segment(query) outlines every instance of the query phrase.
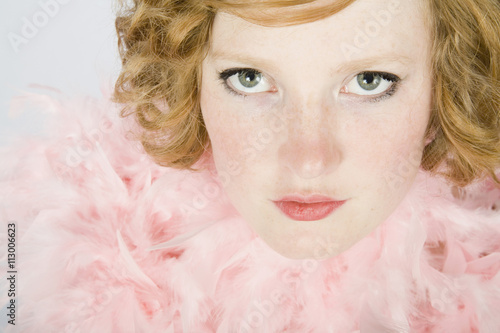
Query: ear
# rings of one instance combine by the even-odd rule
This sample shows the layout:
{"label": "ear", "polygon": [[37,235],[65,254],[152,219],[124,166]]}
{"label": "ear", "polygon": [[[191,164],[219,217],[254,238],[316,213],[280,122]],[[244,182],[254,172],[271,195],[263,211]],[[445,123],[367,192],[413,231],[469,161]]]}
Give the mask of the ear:
{"label": "ear", "polygon": [[212,148],[209,140],[208,144],[204,147],[204,151],[197,162],[193,166],[194,168],[198,168],[206,170],[213,174],[217,174],[216,173],[215,163],[213,157]]}
{"label": "ear", "polygon": [[425,142],[425,146],[426,146],[433,142],[435,138],[436,134],[434,133],[431,135],[426,137]]}
{"label": "ear", "polygon": [[427,129],[425,136],[425,146],[429,145],[431,143],[435,140],[437,133],[437,128],[434,126],[429,126]]}

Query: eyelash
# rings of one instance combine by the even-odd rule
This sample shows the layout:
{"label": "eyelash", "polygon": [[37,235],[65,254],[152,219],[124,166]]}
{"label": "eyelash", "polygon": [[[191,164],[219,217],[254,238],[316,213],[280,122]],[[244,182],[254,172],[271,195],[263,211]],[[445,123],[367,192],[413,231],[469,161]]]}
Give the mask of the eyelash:
{"label": "eyelash", "polygon": [[242,73],[244,71],[256,73],[262,73],[254,69],[248,68],[229,68],[231,69],[224,70],[218,73],[219,79],[228,92],[229,92],[234,95],[242,97],[247,97],[247,95],[245,94],[239,93],[229,86],[228,81],[229,78],[234,75]]}
{"label": "eyelash", "polygon": [[357,74],[353,77],[357,77],[359,75],[369,74],[378,75],[384,80],[386,80],[392,83],[389,89],[385,91],[380,95],[370,96],[372,97],[366,97],[366,101],[373,103],[379,102],[383,100],[387,99],[391,97],[395,94],[398,89],[401,82],[401,78],[393,74],[385,72],[369,71],[365,71]]}
{"label": "eyelash", "polygon": [[[401,82],[401,79],[397,76],[393,74],[385,72],[369,71],[364,71],[357,74],[352,78],[354,78],[360,75],[364,75],[369,74],[378,75],[384,80],[386,80],[392,83],[389,89],[385,91],[380,95],[373,96],[367,95],[369,97],[359,97],[365,99],[366,102],[375,103],[387,99],[391,97],[395,94],[398,89]],[[256,74],[261,74],[261,72],[257,70],[250,68],[231,68],[226,70],[220,71],[218,74],[219,79],[228,92],[234,95],[239,96],[244,98],[248,96],[247,94],[240,93],[236,91],[228,84],[228,79],[232,76],[244,72],[248,72]]]}

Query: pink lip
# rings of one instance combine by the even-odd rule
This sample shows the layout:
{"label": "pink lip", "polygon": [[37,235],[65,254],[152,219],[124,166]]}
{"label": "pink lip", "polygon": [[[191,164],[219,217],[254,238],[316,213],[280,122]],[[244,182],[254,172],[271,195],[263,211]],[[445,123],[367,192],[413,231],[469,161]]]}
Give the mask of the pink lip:
{"label": "pink lip", "polygon": [[301,221],[314,221],[322,219],[328,216],[345,203],[345,201],[339,201],[325,196],[317,195],[309,196],[305,197],[297,195],[289,195],[291,196],[286,196],[277,201],[273,201],[275,204],[285,215],[294,220]]}

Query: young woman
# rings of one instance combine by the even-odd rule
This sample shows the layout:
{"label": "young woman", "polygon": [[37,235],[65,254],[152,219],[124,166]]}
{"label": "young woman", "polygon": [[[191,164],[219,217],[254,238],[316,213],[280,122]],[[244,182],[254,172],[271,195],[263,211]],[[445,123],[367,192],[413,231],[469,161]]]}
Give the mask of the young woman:
{"label": "young woman", "polygon": [[[35,154],[9,172],[7,203],[18,208],[20,194],[29,193],[28,204],[38,203],[29,213],[9,212],[8,218],[22,224],[19,303],[20,325],[28,331],[111,332],[498,332],[500,321],[496,313],[500,305],[500,189],[495,172],[500,164],[500,2],[491,0],[459,1],[410,0],[254,1],[223,0],[135,1],[131,8],[124,8],[116,23],[124,67],[113,95],[130,121],[125,131],[107,107],[89,106],[74,114],[64,111],[64,129],[38,145]],[[161,167],[152,163],[125,138],[131,134],[140,139],[145,150]],[[36,173],[25,171],[37,162]]]}

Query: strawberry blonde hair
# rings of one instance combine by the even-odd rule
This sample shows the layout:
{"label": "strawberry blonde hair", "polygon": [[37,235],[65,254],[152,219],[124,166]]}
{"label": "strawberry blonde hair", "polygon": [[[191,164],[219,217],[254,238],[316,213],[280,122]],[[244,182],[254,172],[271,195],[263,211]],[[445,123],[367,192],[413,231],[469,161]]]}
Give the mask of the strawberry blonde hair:
{"label": "strawberry blonde hair", "polygon": [[[115,86],[114,101],[125,104],[122,116],[133,114],[142,129],[140,139],[145,149],[160,165],[190,170],[208,148],[209,142],[200,107],[201,64],[208,51],[213,21],[218,11],[228,12],[260,25],[279,26],[306,23],[332,15],[350,5],[354,0],[340,0],[327,2],[312,0],[135,0],[128,6],[122,4],[116,23],[118,42],[123,67]],[[455,184],[463,186],[478,178],[490,175],[496,180],[495,171],[500,165],[500,2],[496,0],[425,0],[433,39],[432,59],[434,84],[432,112],[426,135],[433,139],[424,149],[421,165],[423,169],[442,175]]]}

